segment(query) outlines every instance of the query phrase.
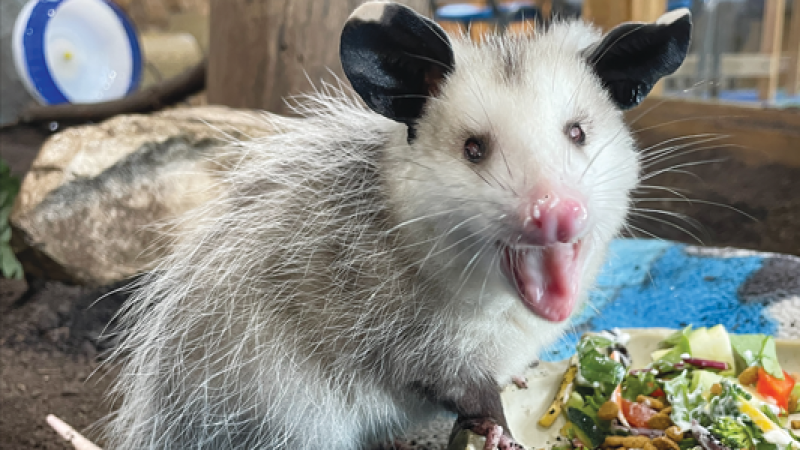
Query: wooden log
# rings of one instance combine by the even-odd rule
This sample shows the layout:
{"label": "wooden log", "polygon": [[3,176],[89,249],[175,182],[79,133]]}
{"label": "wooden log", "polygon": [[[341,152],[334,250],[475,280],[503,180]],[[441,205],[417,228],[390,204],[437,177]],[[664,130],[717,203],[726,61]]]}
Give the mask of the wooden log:
{"label": "wooden log", "polygon": [[[682,136],[705,135],[721,136],[719,140],[706,145],[723,148],[742,162],[753,165],[760,165],[774,163],[792,167],[800,167],[800,154],[797,150],[797,144],[800,140],[800,112],[773,108],[764,108],[753,105],[735,105],[706,101],[648,98],[638,107],[625,113],[626,117],[634,131],[640,147],[645,148]],[[679,146],[693,141],[689,140],[672,143]]]}
{"label": "wooden log", "polygon": [[[313,82],[318,85],[321,80],[334,81],[330,71],[345,81],[339,60],[339,35],[348,15],[364,0],[211,0],[209,59],[207,93],[208,103],[240,108],[262,109],[286,115],[289,111],[284,98],[308,92]],[[428,0],[401,0],[418,12],[430,16]]]}

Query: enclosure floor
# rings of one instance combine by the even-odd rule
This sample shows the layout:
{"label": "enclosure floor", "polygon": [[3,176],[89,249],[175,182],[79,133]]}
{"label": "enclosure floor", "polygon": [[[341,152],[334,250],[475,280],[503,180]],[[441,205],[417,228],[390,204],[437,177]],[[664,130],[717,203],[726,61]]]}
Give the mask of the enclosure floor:
{"label": "enclosure floor", "polygon": [[[637,196],[641,198],[674,198],[669,201],[637,202],[636,207],[679,213],[692,220],[695,224],[663,214],[646,212],[659,220],[647,220],[632,216],[631,223],[647,232],[634,233],[640,237],[654,237],[710,246],[729,246],[771,252],[800,255],[800,169],[774,164],[748,165],[732,158],[724,149],[709,149],[673,159],[649,169],[655,171],[672,166],[705,162],[695,165],[664,173],[643,182],[649,185],[666,187],[677,190],[687,198],[682,199],[662,190],[653,190]],[[664,224],[664,219],[676,225]]]}
{"label": "enclosure floor", "polygon": [[97,298],[108,292],[107,289],[98,290],[52,282],[34,281],[25,294],[25,282],[0,279],[0,437],[0,449],[66,449],[71,448],[51,430],[44,420],[48,414],[54,414],[62,418],[79,430],[86,430],[111,409],[111,405],[103,399],[116,371],[99,363],[100,356],[111,343],[99,343],[97,338],[122,303],[122,295],[109,295],[93,305]]}

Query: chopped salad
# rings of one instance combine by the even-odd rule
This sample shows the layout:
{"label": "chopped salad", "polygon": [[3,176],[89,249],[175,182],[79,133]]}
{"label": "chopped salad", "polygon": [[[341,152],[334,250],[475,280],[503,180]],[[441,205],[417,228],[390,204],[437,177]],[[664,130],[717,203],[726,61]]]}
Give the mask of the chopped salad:
{"label": "chopped salad", "polygon": [[553,403],[538,424],[551,428],[559,415],[565,415],[566,423],[560,431],[566,445],[557,446],[557,450],[586,449],[707,450],[800,450],[800,420],[792,420],[791,414],[800,412],[800,374],[790,374],[783,370],[777,357],[775,339],[770,336],[759,334],[729,334],[722,325],[709,328],[685,328],[665,338],[651,357],[652,361],[643,369],[631,370],[631,361],[626,347],[628,336],[616,330],[582,336]]}

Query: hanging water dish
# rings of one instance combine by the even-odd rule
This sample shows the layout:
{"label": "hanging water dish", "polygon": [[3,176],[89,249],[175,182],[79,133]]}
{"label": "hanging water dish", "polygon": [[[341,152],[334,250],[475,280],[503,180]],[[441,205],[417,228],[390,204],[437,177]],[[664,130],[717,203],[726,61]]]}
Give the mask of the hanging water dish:
{"label": "hanging water dish", "polygon": [[116,5],[104,0],[30,0],[22,9],[16,20],[12,42],[14,61],[18,75],[31,95],[42,104],[77,103],[91,103],[119,99],[136,90],[140,82],[142,67],[142,58],[139,40],[132,23]]}

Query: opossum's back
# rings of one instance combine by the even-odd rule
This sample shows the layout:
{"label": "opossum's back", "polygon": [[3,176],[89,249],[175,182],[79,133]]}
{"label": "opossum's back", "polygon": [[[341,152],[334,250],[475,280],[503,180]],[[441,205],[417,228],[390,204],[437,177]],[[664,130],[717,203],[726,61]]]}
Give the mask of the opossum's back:
{"label": "opossum's back", "polygon": [[[278,442],[286,436],[340,437],[345,441],[358,442],[353,425],[372,419],[390,423],[395,419],[391,402],[377,389],[362,381],[352,366],[354,359],[337,347],[336,329],[344,336],[352,318],[341,313],[338,318],[330,312],[338,307],[334,304],[327,312],[307,308],[311,303],[294,276],[270,277],[269,273],[253,268],[270,265],[257,261],[238,274],[224,273],[225,268],[209,266],[194,279],[187,272],[180,278],[156,281],[156,284],[170,284],[165,296],[140,318],[129,345],[134,351],[120,382],[120,389],[127,394],[114,435],[162,441],[165,448],[179,448],[183,442],[233,442],[245,449],[267,442]],[[299,448],[320,447],[324,442],[312,442]],[[126,445],[122,448],[136,448],[140,445]],[[294,427],[307,427],[305,432]]]}
{"label": "opossum's back", "polygon": [[[390,243],[381,235],[386,227],[386,206],[380,176],[380,149],[386,138],[386,122],[360,107],[333,104],[326,116],[288,122],[283,132],[264,139],[232,146],[220,161],[227,173],[223,180],[227,194],[181,219],[195,223],[176,243],[175,250],[147,280],[125,316],[130,330],[119,352],[130,354],[117,388],[125,400],[109,435],[119,437],[120,448],[139,448],[149,440],[175,448],[182,442],[211,442],[218,438],[251,447],[251,443],[288,436],[295,427],[328,424],[345,439],[351,439],[346,424],[374,420],[391,423],[395,419],[392,404],[379,389],[360,379],[356,367],[364,361],[368,333],[382,333],[383,319],[391,312],[393,295],[402,271],[395,270]],[[309,431],[296,436],[323,436],[327,433]]]}

